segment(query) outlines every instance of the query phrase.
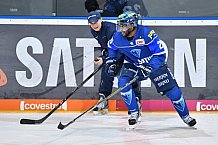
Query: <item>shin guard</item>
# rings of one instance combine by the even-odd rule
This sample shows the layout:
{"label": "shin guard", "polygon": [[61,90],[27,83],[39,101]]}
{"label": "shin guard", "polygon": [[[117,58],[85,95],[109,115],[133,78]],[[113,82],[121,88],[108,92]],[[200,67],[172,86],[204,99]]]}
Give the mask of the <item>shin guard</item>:
{"label": "shin guard", "polygon": [[[130,112],[134,112],[138,111],[138,107],[135,94],[133,90],[132,92],[132,86],[129,86],[127,87],[121,91],[121,96],[125,103],[127,107]],[[118,85],[119,87],[122,86],[130,81],[130,78],[128,77],[121,77],[120,76]]]}
{"label": "shin guard", "polygon": [[182,119],[186,118],[189,114],[189,111],[183,96],[181,91],[176,85],[173,89],[169,90],[166,94],[167,96],[171,101],[174,107],[178,113],[179,115]]}

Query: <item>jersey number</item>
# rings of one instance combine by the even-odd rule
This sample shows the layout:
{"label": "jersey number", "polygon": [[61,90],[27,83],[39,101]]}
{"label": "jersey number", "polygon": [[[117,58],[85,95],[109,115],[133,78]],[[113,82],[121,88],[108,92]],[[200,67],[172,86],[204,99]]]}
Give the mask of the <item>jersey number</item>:
{"label": "jersey number", "polygon": [[164,48],[163,43],[164,42],[160,40],[156,42],[158,43],[156,44],[158,44],[160,49],[163,49]]}

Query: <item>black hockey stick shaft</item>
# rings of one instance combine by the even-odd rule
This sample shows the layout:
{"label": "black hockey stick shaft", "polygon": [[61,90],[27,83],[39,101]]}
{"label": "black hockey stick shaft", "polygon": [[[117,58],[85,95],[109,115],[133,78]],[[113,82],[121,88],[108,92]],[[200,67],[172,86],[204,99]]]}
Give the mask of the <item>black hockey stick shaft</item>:
{"label": "black hockey stick shaft", "polygon": [[129,82],[125,84],[125,85],[119,88],[110,94],[110,95],[105,98],[101,100],[95,105],[90,108],[75,118],[66,124],[63,124],[60,122],[57,128],[62,130],[68,126],[73,123],[82,116],[93,110],[96,106],[105,101],[108,100],[118,93],[125,88],[130,85],[137,80],[137,77],[134,78]]}
{"label": "black hockey stick shaft", "polygon": [[[48,93],[57,88],[64,83],[65,83],[65,79],[64,79],[58,83],[56,87],[53,87],[42,92],[34,93],[21,93],[20,96],[25,98],[26,97],[32,96],[33,97],[34,95],[34,98],[37,98]],[[75,76],[76,75],[83,71],[83,68],[79,69],[79,70],[75,72]],[[92,62],[88,65],[86,66],[88,67]],[[97,59],[96,57],[95,61]]]}
{"label": "black hockey stick shaft", "polygon": [[55,106],[56,107],[52,109],[47,115],[42,118],[37,120],[31,119],[22,119],[20,120],[20,124],[40,124],[42,123],[54,112],[67,100],[79,89],[91,78],[104,66],[102,65],[100,66],[91,74],[79,85],[76,87],[74,91],[73,91],[64,98],[59,104]]}

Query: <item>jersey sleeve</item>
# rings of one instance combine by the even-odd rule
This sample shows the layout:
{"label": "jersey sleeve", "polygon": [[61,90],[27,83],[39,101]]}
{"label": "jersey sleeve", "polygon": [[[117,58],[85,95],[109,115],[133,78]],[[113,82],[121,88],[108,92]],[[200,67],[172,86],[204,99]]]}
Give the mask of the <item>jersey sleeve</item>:
{"label": "jersey sleeve", "polygon": [[115,43],[113,37],[114,39],[114,35],[108,42],[108,47],[109,57],[111,57],[116,58],[118,55],[118,49],[114,43]]}
{"label": "jersey sleeve", "polygon": [[145,36],[144,36],[146,40],[145,40],[147,45],[148,45],[149,50],[154,54],[152,55],[157,55],[161,54],[160,55],[164,53],[164,50],[162,46],[161,47],[161,42],[158,36],[155,32],[154,30],[149,28],[149,29],[146,30]]}
{"label": "jersey sleeve", "polygon": [[160,40],[158,36],[155,32],[154,30],[150,29],[148,29],[146,36],[146,41],[148,42],[146,42],[150,51],[153,53],[153,56],[149,63],[150,66],[154,69],[158,68],[159,67],[164,63],[165,63],[166,59],[167,52],[167,48],[166,48],[162,45],[162,41]]}

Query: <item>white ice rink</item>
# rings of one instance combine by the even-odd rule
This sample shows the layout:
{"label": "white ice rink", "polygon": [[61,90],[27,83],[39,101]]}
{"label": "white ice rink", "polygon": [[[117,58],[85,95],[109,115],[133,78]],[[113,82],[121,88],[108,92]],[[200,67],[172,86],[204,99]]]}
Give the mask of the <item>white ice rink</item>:
{"label": "white ice rink", "polygon": [[64,124],[81,114],[82,113],[55,113],[49,117],[46,121],[39,125],[23,125],[19,124],[20,118],[39,119],[48,113],[0,113],[0,145],[218,145],[218,113],[198,113],[192,112],[191,115],[197,119],[197,123],[196,128],[191,128],[182,122],[176,113],[148,113],[144,112],[142,121],[135,130],[128,131],[127,122],[127,112],[122,112],[110,113],[105,116],[94,116],[90,113],[83,116],[63,130],[57,129],[57,126],[61,120]]}

